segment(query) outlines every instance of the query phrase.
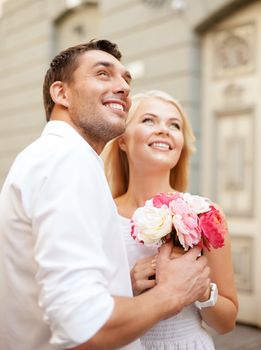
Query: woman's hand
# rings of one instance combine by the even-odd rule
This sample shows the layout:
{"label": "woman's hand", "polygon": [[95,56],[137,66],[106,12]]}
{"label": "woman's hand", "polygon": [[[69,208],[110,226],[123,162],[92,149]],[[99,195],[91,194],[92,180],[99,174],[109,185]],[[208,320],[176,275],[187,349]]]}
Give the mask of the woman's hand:
{"label": "woman's hand", "polygon": [[[146,290],[151,288],[156,285],[155,277],[155,273],[157,261],[157,255],[138,260],[132,269],[130,273],[133,292],[135,296],[140,294]],[[179,247],[173,247],[173,249],[170,258],[174,259],[184,254],[185,252],[183,248]]]}
{"label": "woman's hand", "polygon": [[[151,256],[138,260],[132,269],[130,273],[133,292],[134,296],[138,295],[147,290],[155,286],[156,284],[155,276],[156,264],[156,260],[157,256]],[[153,277],[150,279],[148,278]]]}

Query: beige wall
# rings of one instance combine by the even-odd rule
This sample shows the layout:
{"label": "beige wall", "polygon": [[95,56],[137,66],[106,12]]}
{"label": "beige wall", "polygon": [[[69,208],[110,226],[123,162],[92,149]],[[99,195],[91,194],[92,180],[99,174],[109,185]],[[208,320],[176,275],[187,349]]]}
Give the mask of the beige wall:
{"label": "beige wall", "polygon": [[55,30],[56,20],[60,18],[66,13],[73,13],[74,9],[68,8],[65,0],[7,0],[3,5],[3,12],[0,18],[0,188],[10,166],[18,152],[19,152],[39,135],[45,123],[45,117],[42,105],[42,82],[50,60],[56,52],[57,44],[55,41]]}
{"label": "beige wall", "polygon": [[[192,122],[195,133],[200,139],[200,36],[196,34],[195,29],[214,20],[216,15],[229,4],[240,2],[229,0],[186,0],[186,7],[184,12],[178,12],[170,8],[167,0],[163,6],[153,8],[141,0],[104,0],[99,2],[100,8],[101,36],[117,42],[124,55],[124,61],[127,65],[135,63],[143,67],[144,73],[136,78],[133,85],[134,92],[146,89],[155,88],[164,89],[174,96],[182,103]],[[44,115],[42,105],[42,82],[44,73],[57,45],[54,33],[54,26],[58,19],[66,13],[70,14],[66,5],[66,0],[7,0],[3,9],[3,15],[0,22],[0,186],[16,154],[29,143],[38,136],[44,124]],[[191,189],[197,192],[200,178],[199,162],[200,151],[193,158],[191,181]],[[96,1],[82,1],[86,3],[96,3]]]}
{"label": "beige wall", "polygon": [[2,181],[14,157],[21,149],[35,138],[39,133],[43,124],[43,113],[41,107],[41,90],[42,76],[48,60],[50,34],[49,25],[46,14],[46,9],[43,1],[25,0],[10,0],[5,3],[3,9],[3,16],[1,20],[0,45],[0,153],[0,181]]}

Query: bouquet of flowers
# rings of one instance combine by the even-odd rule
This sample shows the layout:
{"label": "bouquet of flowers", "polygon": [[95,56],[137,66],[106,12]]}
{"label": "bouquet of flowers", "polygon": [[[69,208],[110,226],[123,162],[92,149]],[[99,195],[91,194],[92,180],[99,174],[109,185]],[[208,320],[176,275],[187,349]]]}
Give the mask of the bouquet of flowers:
{"label": "bouquet of flowers", "polygon": [[195,246],[205,247],[209,250],[212,248],[216,249],[224,246],[224,238],[226,230],[225,222],[221,212],[212,205],[208,199],[200,196],[177,192],[178,193],[159,193],[151,199],[145,202],[145,206],[136,209],[131,220],[131,236],[139,242],[148,245],[155,245],[159,246],[168,240],[173,239],[175,245],[181,245],[186,250]]}

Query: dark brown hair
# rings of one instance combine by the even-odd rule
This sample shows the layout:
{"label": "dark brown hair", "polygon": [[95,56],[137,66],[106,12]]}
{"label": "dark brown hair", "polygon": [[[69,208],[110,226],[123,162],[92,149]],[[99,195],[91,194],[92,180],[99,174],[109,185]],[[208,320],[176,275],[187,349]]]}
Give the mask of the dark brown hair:
{"label": "dark brown hair", "polygon": [[79,57],[87,51],[92,50],[99,50],[104,51],[110,54],[120,61],[121,57],[121,53],[118,49],[117,45],[107,40],[92,40],[89,42],[85,43],[71,47],[61,52],[52,59],[50,66],[46,73],[43,86],[43,97],[44,105],[46,116],[47,121],[49,121],[52,110],[53,110],[54,104],[50,94],[50,87],[55,81],[59,81],[68,82],[72,81],[74,72],[77,68],[79,63]]}

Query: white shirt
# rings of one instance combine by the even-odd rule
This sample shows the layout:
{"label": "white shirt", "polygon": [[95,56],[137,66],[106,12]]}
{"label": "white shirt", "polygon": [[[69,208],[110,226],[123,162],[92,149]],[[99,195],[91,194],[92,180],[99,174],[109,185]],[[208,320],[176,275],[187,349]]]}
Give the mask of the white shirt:
{"label": "white shirt", "polygon": [[[0,348],[7,350],[43,350],[64,349],[74,347],[85,342],[95,334],[109,318],[114,308],[112,295],[125,296],[132,296],[127,259],[123,241],[120,232],[117,214],[103,171],[103,165],[101,159],[82,137],[67,123],[60,121],[51,121],[46,126],[40,138],[24,150],[16,159],[11,169],[1,192],[0,204],[1,257],[3,265],[3,276],[0,282],[3,289],[3,299],[0,304]],[[125,349],[140,349],[138,341]]]}

